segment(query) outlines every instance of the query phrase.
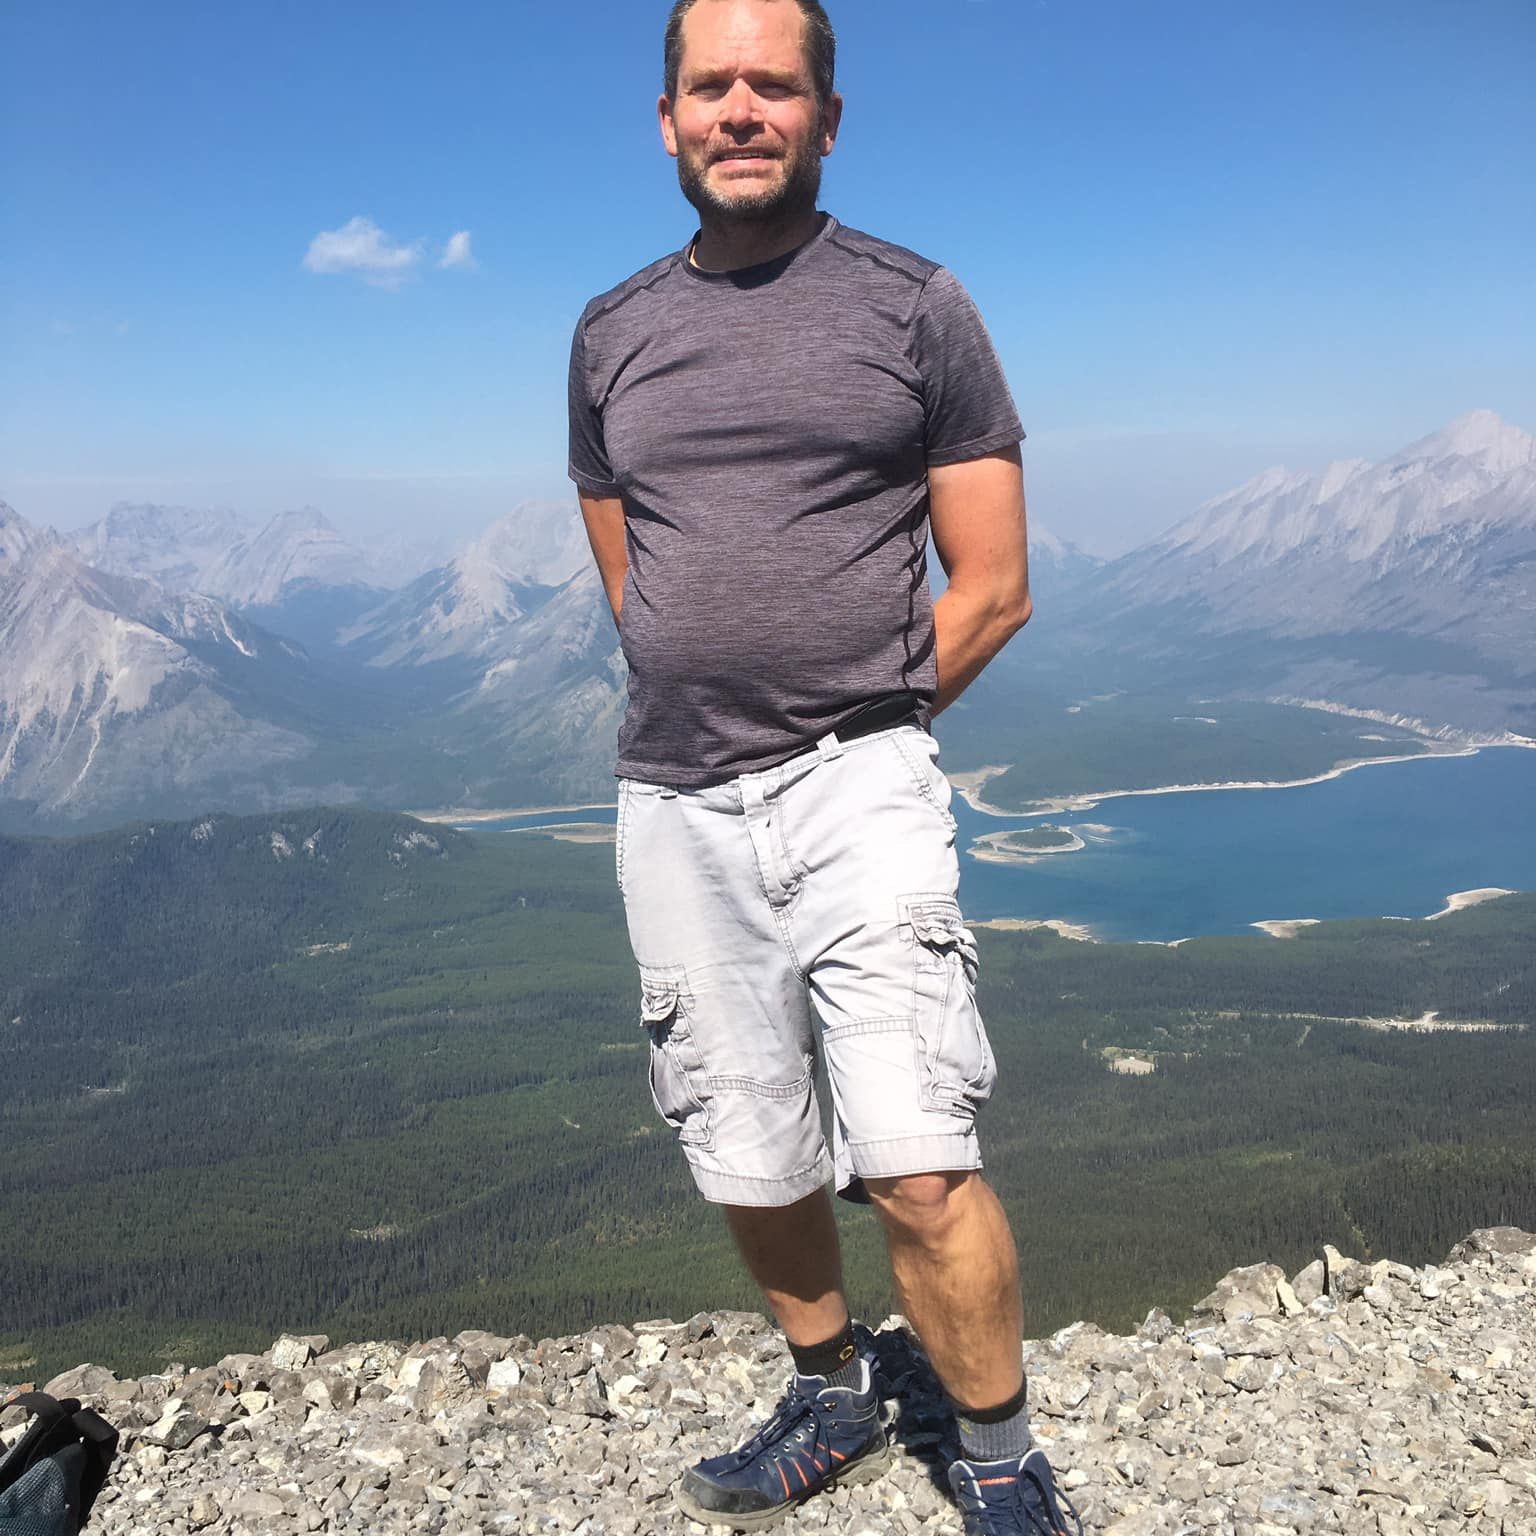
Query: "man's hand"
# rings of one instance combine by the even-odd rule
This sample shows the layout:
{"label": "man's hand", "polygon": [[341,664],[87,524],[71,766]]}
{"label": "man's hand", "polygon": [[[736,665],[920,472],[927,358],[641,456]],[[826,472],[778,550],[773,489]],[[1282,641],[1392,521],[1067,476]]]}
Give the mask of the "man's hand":
{"label": "man's hand", "polygon": [[939,689],[932,713],[937,714],[956,699],[1030,617],[1026,523],[1020,451],[1015,447],[989,456],[952,465],[929,468],[931,540],[949,579],[947,589],[934,605]]}
{"label": "man's hand", "polygon": [[621,498],[596,497],[578,490],[578,498],[590,545],[617,625],[620,617],[627,566],[624,513]]}

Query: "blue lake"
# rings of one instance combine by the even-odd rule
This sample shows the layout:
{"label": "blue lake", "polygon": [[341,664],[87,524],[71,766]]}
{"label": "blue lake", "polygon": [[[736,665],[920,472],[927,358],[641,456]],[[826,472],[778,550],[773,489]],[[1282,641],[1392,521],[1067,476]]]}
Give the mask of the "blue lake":
{"label": "blue lake", "polygon": [[[962,904],[968,918],[1057,919],[1086,926],[1100,939],[1166,940],[1195,935],[1248,932],[1256,920],[1385,916],[1422,917],[1443,908],[1448,893],[1483,887],[1536,890],[1536,751],[1499,747],[1468,756],[1432,758],[1361,768],[1320,783],[1280,789],[1199,791],[1106,799],[1090,810],[1039,817],[995,817],[974,811],[956,794]],[[1043,820],[1076,830],[1088,846],[1018,864],[983,863],[966,852],[975,837]],[[583,821],[614,823],[612,806],[465,824],[466,831],[491,832]]]}

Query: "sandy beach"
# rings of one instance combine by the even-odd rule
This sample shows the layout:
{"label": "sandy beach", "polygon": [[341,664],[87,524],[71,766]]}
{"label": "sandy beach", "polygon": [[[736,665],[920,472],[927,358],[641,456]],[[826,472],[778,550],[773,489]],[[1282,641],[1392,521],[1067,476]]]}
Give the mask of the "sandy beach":
{"label": "sandy beach", "polygon": [[1426,921],[1440,919],[1453,913],[1516,892],[1503,888],[1478,888],[1450,894],[1446,899],[1446,906],[1440,911],[1427,915]]}
{"label": "sandy beach", "polygon": [[1064,938],[1080,942],[1095,943],[1099,941],[1087,925],[1068,922],[1064,920],[1031,920],[1012,918],[995,918],[970,922],[969,927],[1008,931],[1026,931],[1038,929],[1050,929]]}
{"label": "sandy beach", "polygon": [[1302,928],[1318,924],[1322,920],[1309,918],[1286,920],[1266,920],[1256,921],[1248,925],[1273,937],[1281,939],[1294,939]]}
{"label": "sandy beach", "polygon": [[988,804],[982,797],[986,782],[1008,768],[990,767],[952,776],[951,781],[973,809],[982,814],[1007,818],[1030,817],[1095,809],[1105,800],[1206,791],[1285,789],[1313,785],[1341,777],[1344,773],[1368,766],[1423,760],[1428,757],[1469,757],[1485,749],[1477,746],[1441,750],[1432,746],[1424,752],[1405,755],[1372,757],[1346,761],[1321,774],[1288,781],[1232,781],[1180,784],[1138,789],[1116,789],[1030,801],[1025,808],[1010,811]]}
{"label": "sandy beach", "polygon": [[616,842],[617,827],[601,823],[575,822],[548,825],[540,827],[510,828],[510,832],[526,835],[543,835],[559,841],[581,844],[612,844]]}
{"label": "sandy beach", "polygon": [[[1446,904],[1441,910],[1416,920],[1432,921],[1500,897],[1517,893],[1509,889],[1490,887],[1452,893],[1445,898]],[[1300,929],[1317,924],[1322,920],[1311,918],[1286,920],[1267,920],[1254,922],[1249,925],[1274,937],[1284,939],[1295,938]],[[1417,919],[1388,915],[1381,920],[1412,922]]]}
{"label": "sandy beach", "polygon": [[586,811],[616,811],[617,807],[615,803],[595,804],[590,803],[493,809],[409,811],[401,813],[425,822],[465,824],[475,824],[498,821],[506,818],[550,814],[562,814]]}

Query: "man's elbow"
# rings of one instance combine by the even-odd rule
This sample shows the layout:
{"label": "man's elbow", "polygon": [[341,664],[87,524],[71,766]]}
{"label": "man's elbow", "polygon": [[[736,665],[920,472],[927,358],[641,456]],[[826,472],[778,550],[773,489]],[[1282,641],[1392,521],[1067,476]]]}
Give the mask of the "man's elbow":
{"label": "man's elbow", "polygon": [[1011,634],[1016,633],[1028,623],[1033,613],[1032,597],[1027,586],[1009,596],[1000,615],[1001,620]]}

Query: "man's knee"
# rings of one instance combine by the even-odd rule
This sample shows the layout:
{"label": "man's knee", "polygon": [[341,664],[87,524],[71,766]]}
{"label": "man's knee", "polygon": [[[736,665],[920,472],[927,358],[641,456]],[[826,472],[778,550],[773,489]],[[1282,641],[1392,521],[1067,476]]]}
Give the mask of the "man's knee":
{"label": "man's knee", "polygon": [[886,1178],[865,1178],[865,1186],[887,1230],[893,1235],[920,1242],[939,1240],[949,1231],[967,1206],[981,1177],[976,1169],[912,1174]]}

